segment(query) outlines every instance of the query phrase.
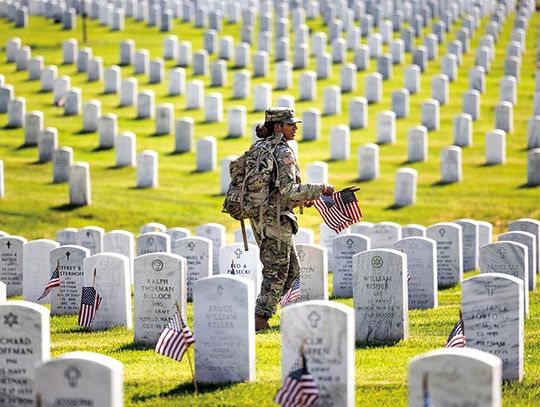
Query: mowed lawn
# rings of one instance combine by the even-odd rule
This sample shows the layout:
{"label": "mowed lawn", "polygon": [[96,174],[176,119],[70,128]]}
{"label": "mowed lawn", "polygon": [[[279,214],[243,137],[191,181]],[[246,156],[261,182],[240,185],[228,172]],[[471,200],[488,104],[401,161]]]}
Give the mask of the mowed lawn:
{"label": "mowed lawn", "polygon": [[[42,17],[30,17],[29,28],[17,29],[5,20],[0,20],[0,72],[15,89],[15,96],[26,98],[26,111],[43,111],[45,126],[58,128],[59,145],[73,147],[75,161],[89,162],[91,170],[92,206],[77,208],[69,207],[68,184],[52,184],[52,163],[38,164],[37,147],[23,147],[24,129],[6,129],[7,114],[0,114],[0,158],[4,163],[6,197],[0,200],[0,229],[29,239],[54,238],[57,230],[67,227],[100,226],[106,230],[123,229],[137,234],[141,225],[153,221],[194,230],[200,223],[217,222],[227,226],[229,242],[238,224],[221,212],[220,177],[219,162],[228,155],[240,155],[250,145],[252,125],[264,118],[262,112],[253,112],[253,99],[232,100],[233,61],[228,62],[228,81],[225,87],[209,88],[209,77],[194,77],[192,67],[186,68],[187,80],[200,79],[206,83],[205,93],[222,92],[224,101],[224,122],[204,123],[204,110],[186,110],[185,96],[167,97],[167,78],[162,84],[149,84],[147,75],[133,75],[133,66],[122,67],[122,78],[137,77],[139,90],[154,90],[157,103],[174,103],[175,117],[192,116],[195,121],[195,138],[211,135],[218,140],[218,169],[208,173],[195,173],[195,152],[174,155],[174,135],[155,136],[155,123],[153,119],[137,120],[134,107],[119,107],[119,95],[103,95],[103,82],[88,82],[86,73],[77,73],[74,65],[62,65],[62,42],[70,38],[79,39],[79,47],[92,47],[93,55],[102,57],[105,69],[118,63],[121,40],[134,39],[137,49],[148,49],[152,58],[162,57],[164,33],[128,18],[124,32],[112,32],[92,19],[88,21],[88,42],[83,45],[79,19],[77,30],[70,33]],[[342,94],[342,115],[321,117],[321,140],[301,142],[301,124],[298,132],[300,168],[305,172],[306,165],[315,161],[326,161],[329,165],[329,181],[339,188],[357,184],[362,188],[358,194],[366,221],[430,224],[464,218],[490,221],[494,226],[494,235],[504,232],[509,221],[524,217],[540,219],[540,188],[526,187],[527,123],[532,115],[539,16],[534,14],[530,20],[518,89],[518,102],[514,109],[514,131],[507,135],[506,165],[485,166],[485,133],[495,127],[494,106],[499,102],[499,81],[504,75],[504,59],[515,15],[511,13],[500,34],[491,71],[486,77],[486,91],[481,98],[481,118],[473,123],[473,145],[463,149],[463,182],[447,185],[440,185],[440,149],[452,144],[452,120],[462,110],[462,94],[468,90],[468,71],[474,64],[474,51],[484,33],[489,18],[484,19],[471,40],[471,51],[463,57],[457,80],[450,84],[450,102],[441,107],[441,130],[429,133],[428,160],[422,163],[407,163],[407,131],[420,123],[420,104],[431,96],[431,77],[440,73],[440,57],[446,54],[447,44],[454,39],[460,23],[456,23],[439,49],[439,59],[430,62],[422,75],[421,92],[410,96],[410,116],[397,121],[397,140],[394,145],[380,145],[380,178],[369,182],[358,182],[358,146],[376,141],[376,120],[378,112],[391,109],[391,92],[403,87],[403,69],[411,63],[412,56],[407,52],[404,65],[394,66],[392,79],[383,83],[383,101],[369,106],[369,125],[364,129],[351,130],[351,159],[338,162],[330,161],[329,133],[333,126],[349,123],[349,100],[364,95],[364,77],[377,68],[372,59],[369,71],[357,73],[357,92]],[[229,406],[270,405],[280,382],[280,348],[279,315],[271,320],[272,330],[256,336],[257,381],[233,385],[201,387],[198,396],[194,393],[188,361],[173,362],[133,343],[133,332],[122,328],[101,332],[87,333],[77,328],[76,317],[55,317],[51,320],[53,357],[75,349],[100,352],[120,360],[125,366],[125,405],[180,405]],[[92,99],[100,99],[103,113],[118,114],[119,131],[133,131],[137,137],[137,151],[151,149],[159,154],[159,187],[154,189],[136,189],[136,169],[115,167],[115,151],[98,149],[98,133],[82,134],[82,116],[65,117],[61,108],[52,105],[52,93],[41,93],[39,81],[28,81],[28,72],[17,72],[13,63],[6,63],[5,43],[12,37],[18,37],[32,49],[32,56],[44,56],[45,66],[57,65],[59,76],[70,76],[72,86],[82,89],[83,104]],[[460,288],[439,291],[439,308],[431,310],[410,312],[410,338],[391,346],[357,347],[355,354],[356,405],[405,405],[407,398],[407,364],[411,357],[442,346],[458,316]],[[531,313],[525,325],[525,380],[520,383],[504,384],[504,405],[536,405],[540,400],[540,358],[539,295],[531,293]],[[396,171],[404,166],[418,170],[418,192],[416,205],[398,209],[393,208],[394,179]],[[227,138],[227,108],[244,104],[249,112],[245,138],[233,139]],[[332,65],[332,78],[318,81],[318,98],[314,101],[296,101],[297,114],[314,107],[322,109],[323,88],[339,83],[340,65]],[[203,48],[203,30],[175,20],[174,36],[192,43],[193,52]],[[310,227],[318,234],[320,218],[313,208],[300,217],[301,226]],[[299,98],[298,77],[304,70],[295,70],[292,89],[273,91],[273,101],[284,94]],[[241,26],[224,22],[221,36],[230,35],[239,43]],[[275,85],[274,68],[270,63],[270,76],[263,78],[251,78],[252,86],[263,83]],[[313,32],[327,30],[319,19],[307,22]],[[257,49],[257,30],[255,26],[252,53]],[[308,70],[315,70],[315,59],[310,57]],[[176,62],[168,60],[165,77]],[[352,307],[352,299],[338,300]],[[192,326],[190,303],[188,318]],[[350,50],[346,60],[353,61]]]}

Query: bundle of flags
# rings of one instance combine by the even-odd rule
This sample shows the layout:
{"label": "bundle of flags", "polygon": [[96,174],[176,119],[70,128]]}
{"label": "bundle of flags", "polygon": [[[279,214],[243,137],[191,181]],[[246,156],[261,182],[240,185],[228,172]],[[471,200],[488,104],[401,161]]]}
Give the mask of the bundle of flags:
{"label": "bundle of flags", "polygon": [[171,358],[175,360],[180,361],[190,345],[195,342],[193,335],[180,313],[177,311],[167,325],[160,335],[156,344],[155,351],[160,354]]}
{"label": "bundle of flags", "polygon": [[360,189],[356,187],[349,187],[335,193],[330,196],[325,195],[321,195],[319,199],[315,200],[314,204],[327,226],[338,233],[345,229],[351,225],[360,221],[362,217],[362,213],[355,195],[354,193]]}
{"label": "bundle of flags", "polygon": [[455,347],[460,348],[465,347],[466,340],[465,338],[463,320],[460,311],[460,317],[458,321],[453,328],[450,334],[444,347],[447,348],[453,348]]}
{"label": "bundle of flags", "polygon": [[300,298],[300,276],[298,276],[294,281],[290,288],[282,297],[280,301],[281,308],[282,307],[294,303]]}
{"label": "bundle of flags", "polygon": [[282,407],[310,407],[316,402],[319,397],[319,391],[314,378],[310,375],[306,365],[306,360],[303,354],[300,357],[295,363],[291,369],[282,386],[275,395],[274,401]]}
{"label": "bundle of flags", "polygon": [[86,286],[88,287],[83,287],[82,291],[81,304],[79,312],[78,321],[78,325],[88,328],[91,325],[102,302],[102,297],[97,293],[96,289],[92,286]]}
{"label": "bundle of flags", "polygon": [[47,296],[50,292],[52,288],[56,287],[60,287],[60,278],[59,274],[60,262],[58,259],[57,264],[57,265],[50,278],[43,292],[37,300],[38,301],[39,301]]}

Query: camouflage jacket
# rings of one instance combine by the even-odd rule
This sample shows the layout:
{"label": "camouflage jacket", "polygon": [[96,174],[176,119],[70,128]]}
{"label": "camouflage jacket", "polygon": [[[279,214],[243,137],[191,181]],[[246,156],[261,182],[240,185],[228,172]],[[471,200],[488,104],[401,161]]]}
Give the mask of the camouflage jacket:
{"label": "camouflage jacket", "polygon": [[292,209],[304,201],[317,199],[321,195],[322,184],[301,184],[300,171],[293,151],[281,134],[276,134],[275,136],[263,141],[268,145],[269,150],[274,151],[275,164],[277,168],[275,172],[275,182],[270,191],[268,207],[263,220],[252,219],[252,223],[259,231],[263,236],[267,236],[280,238],[283,233],[288,234],[287,228],[283,228],[280,221],[285,217],[291,221],[293,234],[297,232],[298,227],[296,215]]}

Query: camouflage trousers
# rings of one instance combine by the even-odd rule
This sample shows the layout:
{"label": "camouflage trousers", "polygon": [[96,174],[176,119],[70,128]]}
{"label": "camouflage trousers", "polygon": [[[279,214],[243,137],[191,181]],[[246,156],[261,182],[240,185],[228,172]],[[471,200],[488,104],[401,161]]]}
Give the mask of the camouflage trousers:
{"label": "camouflage trousers", "polygon": [[[260,292],[256,302],[255,313],[262,316],[269,317],[273,316],[276,311],[276,307],[284,293],[288,291],[294,281],[298,277],[300,270],[300,266],[293,240],[292,226],[288,220],[283,220],[280,229],[280,239],[268,235],[262,236],[259,230],[255,227],[253,229],[260,251],[260,259],[263,265],[263,279]],[[252,226],[255,226],[253,221]]]}

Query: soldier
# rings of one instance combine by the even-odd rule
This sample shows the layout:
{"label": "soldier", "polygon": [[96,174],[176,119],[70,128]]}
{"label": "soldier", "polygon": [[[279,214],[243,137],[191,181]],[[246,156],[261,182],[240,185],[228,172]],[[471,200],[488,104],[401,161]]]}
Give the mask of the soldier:
{"label": "soldier", "polygon": [[275,314],[277,304],[282,296],[290,287],[299,274],[300,270],[299,263],[292,236],[298,232],[297,218],[292,209],[299,206],[311,206],[313,200],[318,199],[321,194],[330,195],[334,192],[334,186],[322,184],[301,184],[300,173],[293,151],[287,142],[294,139],[298,123],[302,121],[294,116],[294,110],[289,108],[270,108],[265,111],[265,122],[256,126],[256,133],[268,151],[273,151],[273,158],[268,153],[268,160],[274,160],[276,168],[270,187],[268,205],[264,210],[264,216],[249,219],[258,245],[260,249],[260,259],[263,265],[263,279],[260,293],[257,299],[255,311],[255,327],[257,331],[269,328],[268,319]]}

